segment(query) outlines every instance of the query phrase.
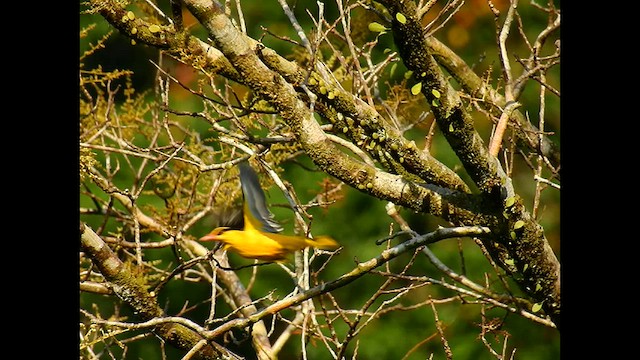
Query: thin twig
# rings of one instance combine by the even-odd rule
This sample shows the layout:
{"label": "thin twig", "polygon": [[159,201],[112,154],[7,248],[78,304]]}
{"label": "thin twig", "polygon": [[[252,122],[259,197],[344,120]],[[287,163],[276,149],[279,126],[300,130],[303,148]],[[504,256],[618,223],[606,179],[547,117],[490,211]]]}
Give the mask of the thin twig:
{"label": "thin twig", "polygon": [[517,102],[512,102],[507,103],[499,119],[498,124],[491,138],[489,147],[489,151],[492,156],[497,157],[499,151],[502,143],[502,139],[506,130],[510,117],[514,110],[521,106],[521,104]]}
{"label": "thin twig", "polygon": [[495,130],[490,141],[489,151],[492,156],[497,157],[507,125],[512,112],[521,105],[515,101],[513,90],[513,82],[510,62],[506,47],[506,42],[508,37],[511,24],[512,23],[517,5],[517,0],[512,0],[504,22],[499,33],[498,42],[500,51],[499,53],[503,70],[503,74],[505,85],[505,107]]}
{"label": "thin twig", "polygon": [[436,309],[435,305],[432,301],[431,303],[431,307],[433,311],[436,328],[443,344],[443,346],[446,356],[447,359],[451,360],[453,357],[452,351],[444,334],[444,330],[439,319],[437,310]]}
{"label": "thin twig", "polygon": [[243,328],[265,317],[302,302],[346,285],[402,254],[427,244],[449,238],[470,236],[477,237],[486,236],[490,234],[490,230],[484,227],[470,226],[471,227],[441,228],[435,231],[407,241],[382,252],[382,254],[363,263],[359,263],[353,270],[345,274],[333,281],[316,286],[298,294],[279,301],[261,310],[246,318],[240,319],[236,319],[224,324],[217,328],[207,332],[207,336],[214,338],[235,328]]}
{"label": "thin twig", "polygon": [[284,12],[287,17],[296,31],[297,35],[301,40],[304,46],[311,55],[313,54],[313,49],[312,51],[311,45],[305,34],[303,29],[298,22],[293,12],[288,5],[285,0],[278,0],[278,1]]}

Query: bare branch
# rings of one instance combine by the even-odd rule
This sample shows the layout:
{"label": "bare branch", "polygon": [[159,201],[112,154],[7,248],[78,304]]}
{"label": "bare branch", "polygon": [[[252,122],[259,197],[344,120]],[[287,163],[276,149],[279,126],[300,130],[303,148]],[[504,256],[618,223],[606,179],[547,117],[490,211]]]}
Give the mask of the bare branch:
{"label": "bare branch", "polygon": [[[557,139],[560,10],[552,3],[487,3],[481,8],[464,1],[336,1],[330,12],[321,1],[306,10],[307,19],[296,18],[294,4],[279,0],[286,22],[277,24],[270,18],[258,24],[251,16],[261,5],[238,1],[179,0],[162,10],[149,1],[127,4],[112,0],[89,0],[81,14],[99,14],[134,45],[157,50],[155,59],[141,61],[157,78],[149,90],[133,84],[131,70],[106,71],[87,60],[101,53],[111,56],[108,36],[92,36],[80,57],[80,111],[81,241],[79,282],[83,299],[102,295],[106,302],[81,307],[80,342],[82,356],[99,359],[126,357],[138,343],[155,341],[159,357],[167,357],[165,345],[181,349],[183,358],[237,358],[232,345],[247,341],[251,357],[267,360],[282,357],[356,358],[371,348],[369,329],[376,324],[384,326],[400,315],[429,326],[420,337],[412,334],[392,345],[407,358],[431,340],[444,359],[456,353],[458,333],[451,333],[451,310],[466,306],[479,327],[465,329],[478,335],[477,349],[503,360],[528,345],[507,332],[514,318],[526,319],[537,331],[552,331],[560,326],[560,266],[551,246],[556,246],[560,160]],[[193,238],[243,217],[236,207],[243,201],[234,165],[247,160],[263,172],[265,184],[276,186],[292,216],[293,232],[310,236],[311,228],[325,225],[344,248],[332,252],[304,250],[277,264],[246,260],[227,253],[219,243],[208,249]],[[472,36],[483,17],[496,20],[496,41],[475,54],[477,62],[469,65],[444,43],[459,46],[455,33]],[[369,223],[362,219],[375,202],[383,199],[388,216]],[[205,291],[168,292],[175,287],[204,286]],[[81,39],[101,31],[102,27],[89,26],[80,32]],[[351,211],[345,224],[339,222],[339,208]],[[499,61],[485,61],[484,51],[499,55]],[[537,98],[521,97],[525,90],[539,93]],[[383,33],[367,24],[382,21]],[[256,29],[263,37],[251,38]]]}

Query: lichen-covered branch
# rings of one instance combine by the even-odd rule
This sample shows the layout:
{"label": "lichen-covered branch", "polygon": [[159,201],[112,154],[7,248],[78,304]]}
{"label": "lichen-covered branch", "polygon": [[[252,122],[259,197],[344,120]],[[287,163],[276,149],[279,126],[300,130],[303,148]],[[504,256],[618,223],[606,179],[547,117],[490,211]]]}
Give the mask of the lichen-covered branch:
{"label": "lichen-covered branch", "polygon": [[306,105],[299,97],[293,86],[280,75],[267,67],[257,55],[252,46],[232,24],[223,11],[210,1],[185,1],[185,5],[208,30],[215,45],[235,67],[244,79],[246,85],[274,106],[293,131],[308,156],[323,170],[350,185],[373,195],[419,211],[425,211],[444,218],[456,224],[470,224],[487,225],[495,221],[492,216],[485,218],[482,213],[481,199],[471,195],[437,187],[423,186],[409,182],[401,176],[390,174],[353,159],[339,149],[324,133]]}
{"label": "lichen-covered branch", "polygon": [[[97,296],[118,295],[125,303],[150,309],[135,323],[115,316],[105,320],[97,309],[85,312],[84,321],[101,330],[147,329],[165,326],[179,329],[178,347],[188,351],[185,357],[230,346],[249,340],[257,359],[275,359],[281,351],[291,351],[286,343],[299,338],[304,358],[318,349],[305,348],[312,342],[323,345],[331,357],[357,355],[362,328],[384,314],[431,306],[436,320],[446,314],[433,306],[439,301],[489,306],[501,316],[509,312],[550,328],[560,328],[560,265],[538,221],[546,204],[539,195],[545,189],[544,176],[559,179],[559,154],[544,131],[544,108],[539,113],[538,129],[503,96],[450,49],[431,36],[442,34],[464,2],[448,1],[438,18],[425,27],[425,16],[434,16],[440,2],[429,1],[419,10],[411,0],[383,0],[379,2],[338,2],[338,14],[325,15],[323,5],[306,9],[315,26],[305,34],[304,19],[280,2],[303,44],[265,23],[262,34],[293,44],[291,54],[280,54],[249,35],[259,27],[242,19],[245,4],[200,0],[171,0],[172,19],[151,3],[138,4],[111,0],[89,0],[87,12],[99,14],[133,43],[160,49],[161,60],[148,65],[156,72],[155,101],[147,92],[134,102],[129,80],[125,85],[123,106],[115,99],[123,84],[81,82],[81,174],[83,178],[82,237],[113,248],[82,252],[80,288]],[[388,244],[351,270],[346,253],[371,250],[359,230],[335,237],[345,248],[332,252],[306,250],[295,254],[296,269],[284,263],[231,266],[222,248],[211,251],[193,239],[212,226],[226,226],[226,212],[241,201],[235,165],[247,159],[245,153],[256,157],[268,171],[259,177],[272,189],[285,195],[286,203],[271,204],[294,209],[295,223],[287,222],[298,233],[311,233],[315,219],[309,208],[335,209],[344,198],[348,204],[359,195],[344,185],[398,207],[420,213],[423,227],[419,228],[396,211],[376,224],[385,227],[377,244]],[[512,99],[521,93],[525,83],[540,83],[540,106],[545,108],[546,81],[545,72],[559,60],[559,52],[548,57],[540,55],[545,38],[560,25],[551,21],[535,42],[523,45],[532,52],[529,59],[516,59],[525,69],[521,75],[512,70]],[[210,298],[189,295],[179,315],[162,313],[156,299],[166,289],[178,283],[204,283],[212,289]],[[374,283],[380,276],[386,279],[360,309],[340,299],[338,288],[353,287],[355,280]],[[473,241],[458,239],[459,264],[439,259],[424,245],[449,237],[473,237]],[[128,257],[144,270],[129,294],[110,286]],[[502,115],[506,139],[497,143],[505,162],[491,154],[482,135]],[[532,213],[527,210],[530,194],[521,188],[520,166],[536,171],[526,182],[537,186]],[[424,299],[415,290],[430,285],[456,294],[445,299]],[[466,249],[470,246],[488,270],[483,274],[466,270]],[[165,54],[197,71],[186,75],[161,58]],[[182,316],[196,310],[209,310],[203,326]],[[273,283],[272,271],[282,271],[293,290],[285,289]],[[322,182],[286,181],[298,169],[305,171],[305,180],[323,175]],[[438,328],[448,355],[457,351],[445,328]],[[173,104],[182,93],[197,104],[183,111]],[[416,234],[437,228],[428,213],[454,226],[423,235]],[[298,198],[303,187],[320,186],[308,203]],[[383,32],[366,31],[366,24],[380,14]],[[321,275],[340,267],[341,277],[325,283]],[[396,45],[378,58],[381,43],[392,37]],[[403,77],[392,75],[400,60],[411,71]],[[82,342],[89,353],[100,336]],[[429,260],[429,270],[407,275]],[[161,261],[149,260],[150,253],[164,251]],[[412,238],[393,247],[391,243],[408,234]],[[509,163],[522,154],[526,165]],[[252,277],[244,284],[237,275],[243,273]],[[521,287],[522,293],[514,289],[509,276]],[[350,330],[346,336],[339,329],[345,324]],[[90,328],[79,336],[95,336]],[[373,270],[385,263],[386,271]],[[159,284],[146,290],[145,283]]]}
{"label": "lichen-covered branch", "polygon": [[[559,325],[560,317],[560,264],[549,245],[539,224],[532,219],[522,204],[517,201],[510,180],[502,170],[496,158],[491,155],[474,127],[473,120],[464,107],[457,93],[449,83],[430,50],[425,31],[417,16],[415,2],[399,0],[382,0],[381,2],[395,19],[392,23],[393,35],[400,54],[406,66],[416,74],[416,80],[422,83],[421,92],[432,106],[436,120],[447,140],[480,190],[487,196],[497,214],[503,213],[504,218],[497,216],[502,221],[499,227],[492,229],[498,235],[489,242],[485,242],[488,250],[504,269],[512,274],[521,287],[542,305],[555,322]],[[401,22],[396,14],[401,14]]]}
{"label": "lichen-covered branch", "polygon": [[[148,292],[142,281],[133,274],[110,248],[94,231],[83,223],[80,223],[80,245],[104,277],[109,283],[112,290],[120,299],[133,308],[135,312],[143,321],[147,321],[165,316],[163,311],[157,303],[157,299]],[[153,332],[165,341],[180,349],[189,350],[204,338],[197,333],[181,324],[170,322],[161,322],[153,327]],[[202,347],[198,355],[203,359],[218,359],[223,358],[227,359],[238,358],[225,348],[213,342],[209,342],[208,346]]]}
{"label": "lichen-covered branch", "polygon": [[[483,99],[500,108],[504,108],[506,104],[505,97],[493,88],[470,68],[458,55],[437,39],[429,35],[425,40],[426,45],[436,61],[446,69],[462,87],[467,92],[475,97]],[[560,151],[554,143],[550,141],[548,137],[539,135],[540,130],[531,124],[519,110],[515,109],[511,114],[513,120],[517,122],[518,126],[514,128],[520,144],[531,152],[539,152],[548,159],[551,164],[556,168],[560,169]]]}
{"label": "lichen-covered branch", "polygon": [[[123,204],[142,227],[147,231],[152,231],[164,236],[176,238],[174,231],[157,222],[138,208],[132,198],[128,196],[128,192],[120,191],[106,179],[100,175],[96,169],[90,169],[91,176],[95,183],[107,193],[111,194],[116,200]],[[220,281],[226,285],[230,292],[230,298],[234,301],[229,305],[242,309],[241,313],[247,316],[256,311],[255,306],[251,305],[251,300],[236,273],[218,269]],[[86,238],[86,244],[99,249],[90,253],[96,261],[103,258],[102,253],[106,254],[112,260],[104,261],[105,268],[98,266],[103,275],[109,280],[111,276],[121,276],[117,274],[123,270],[122,264],[116,255],[111,252],[106,244],[89,228],[83,224],[82,228],[87,229]],[[135,296],[142,296],[150,301],[140,311],[144,310],[142,318],[147,320],[157,316],[164,316],[160,308],[156,308],[155,297],[151,297],[145,288],[139,287],[135,294],[124,300],[135,308],[138,308],[129,302],[137,301],[138,305],[140,300],[136,300]],[[262,322],[257,322],[252,329],[252,341],[258,353],[264,354],[269,352],[270,345],[265,326]],[[208,250],[198,243],[181,238],[180,245],[197,256],[204,256]],[[224,259],[218,259],[219,263],[228,265]],[[132,291],[124,291],[129,295]],[[113,289],[115,293],[119,295],[117,290]],[[87,242],[91,239],[95,242]]]}
{"label": "lichen-covered branch", "polygon": [[[535,283],[531,284],[527,275],[522,280],[523,288],[528,289],[532,296],[544,304],[551,314],[559,315],[559,264],[550,249],[539,226],[529,217],[523,207],[513,207],[506,221],[500,216],[506,199],[513,197],[513,190],[495,157],[491,156],[474,128],[473,121],[464,108],[457,94],[449,84],[425,44],[424,31],[415,18],[415,5],[411,2],[385,2],[392,14],[401,12],[409,19],[403,23],[394,22],[394,36],[406,65],[424,82],[423,93],[432,104],[435,100],[439,105],[433,107],[436,118],[447,139],[478,187],[487,195],[486,199],[495,204],[485,203],[484,207],[493,208],[495,212],[490,225],[496,230],[496,238],[489,244],[488,249],[510,273],[516,273],[526,270],[540,276],[534,278]],[[271,103],[291,128],[306,152],[321,169],[355,187],[366,189],[373,195],[416,209],[416,197],[404,198],[404,188],[416,189],[400,178],[378,171],[347,157],[325,135],[291,84],[279,74],[272,71],[263,63],[251,45],[233,25],[220,8],[208,1],[185,1],[187,7],[209,32],[214,44],[243,76],[245,83],[261,97]],[[457,221],[470,218],[457,212],[455,217],[443,210],[441,195],[428,190],[429,201],[420,203],[423,211],[427,207],[430,213],[463,224],[478,224],[480,218],[487,220],[475,214],[471,216],[471,223]],[[517,226],[520,236],[514,237],[516,225],[523,221],[527,226]]]}
{"label": "lichen-covered branch", "polygon": [[[242,39],[246,44],[247,50],[251,49],[258,55],[264,64],[295,86],[297,92],[304,93],[299,86],[304,85],[309,89],[321,100],[326,102],[327,106],[318,106],[317,111],[325,118],[341,128],[351,129],[344,133],[352,138],[353,142],[367,142],[363,146],[381,145],[400,168],[406,168],[406,173],[417,175],[423,180],[433,184],[466,192],[470,189],[455,173],[427,153],[420,151],[409,141],[402,137],[398,130],[393,126],[373,108],[366,103],[359,100],[329,78],[323,68],[311,74],[294,62],[285,59],[274,51],[261,45],[257,41],[238,32],[237,39]],[[131,31],[140,27],[147,28],[153,25],[141,19],[123,21],[119,20],[127,17],[128,11],[115,2],[93,0],[99,11],[112,25],[131,38],[146,44],[158,47],[180,61],[211,74],[217,74],[246,85],[246,78],[240,75],[220,50],[203,42],[195,37],[184,33],[179,33],[170,26],[165,26],[151,36],[147,32]],[[376,138],[384,140],[375,141]],[[378,153],[373,153],[378,158]]]}
{"label": "lichen-covered branch", "polygon": [[421,92],[431,105],[437,122],[445,137],[480,190],[484,193],[492,196],[496,199],[506,195],[505,186],[505,179],[500,173],[500,166],[495,158],[489,155],[488,151],[480,135],[475,131],[473,120],[466,110],[457,92],[450,84],[426,45],[426,33],[416,14],[416,4],[412,1],[386,1],[379,1],[388,8],[389,13],[393,16],[399,13],[403,15],[405,19],[402,23],[396,19],[392,23],[393,35],[401,57],[408,69],[412,71],[417,81],[421,83]]}

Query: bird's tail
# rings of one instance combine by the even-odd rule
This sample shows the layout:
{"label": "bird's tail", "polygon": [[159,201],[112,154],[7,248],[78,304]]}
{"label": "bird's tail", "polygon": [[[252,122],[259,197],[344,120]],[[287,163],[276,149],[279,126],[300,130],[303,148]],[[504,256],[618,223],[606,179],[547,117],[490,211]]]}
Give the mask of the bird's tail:
{"label": "bird's tail", "polygon": [[313,239],[308,239],[307,237],[306,241],[308,245],[313,247],[325,250],[332,250],[338,248],[340,245],[332,238],[328,236],[318,236]]}

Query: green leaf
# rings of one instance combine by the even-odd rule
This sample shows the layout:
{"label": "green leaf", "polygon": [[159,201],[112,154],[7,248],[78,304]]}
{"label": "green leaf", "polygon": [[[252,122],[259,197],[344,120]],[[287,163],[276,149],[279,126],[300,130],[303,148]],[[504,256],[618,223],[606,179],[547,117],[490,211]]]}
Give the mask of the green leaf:
{"label": "green leaf", "polygon": [[407,19],[406,18],[402,13],[399,12],[395,14],[397,15],[395,16],[399,23],[400,22],[401,24],[405,24]]}
{"label": "green leaf", "polygon": [[419,82],[412,86],[411,91],[412,94],[415,95],[419,94],[421,92],[422,84],[423,83]]}
{"label": "green leaf", "polygon": [[389,29],[385,27],[385,26],[379,23],[375,22],[371,22],[368,26],[369,30],[373,32],[383,32]]}
{"label": "green leaf", "polygon": [[532,306],[531,310],[534,314],[535,313],[541,310],[542,306],[542,303],[534,303]]}
{"label": "green leaf", "polygon": [[506,208],[513,206],[515,203],[515,197],[510,197],[505,200],[505,207],[508,207]]}

